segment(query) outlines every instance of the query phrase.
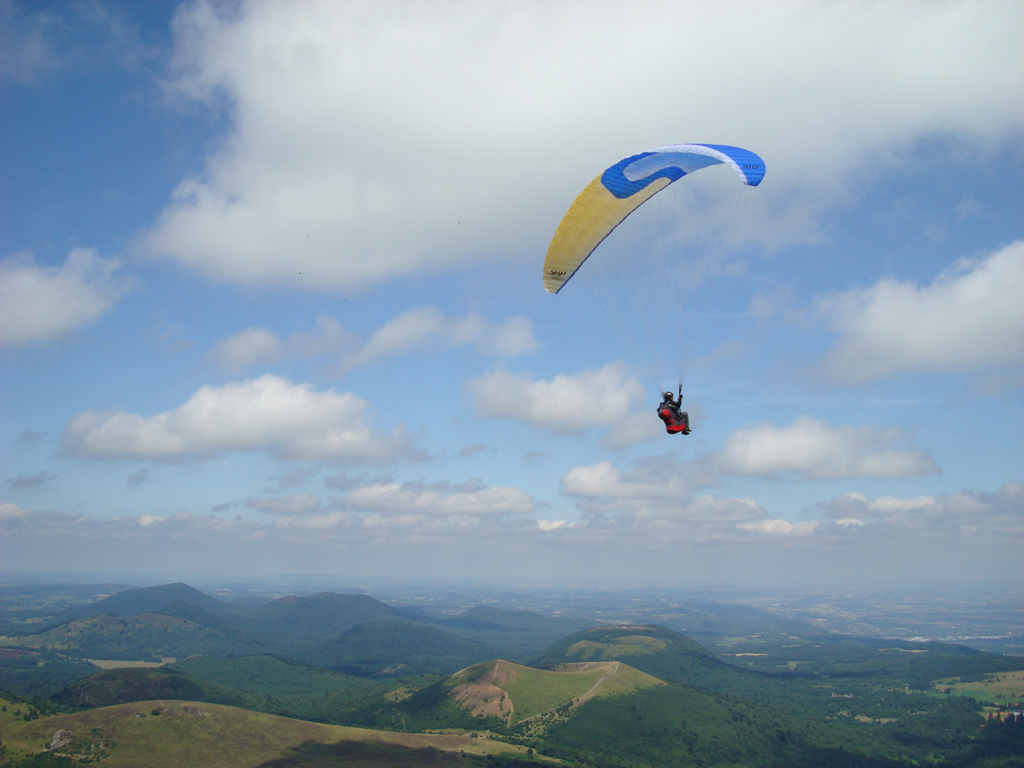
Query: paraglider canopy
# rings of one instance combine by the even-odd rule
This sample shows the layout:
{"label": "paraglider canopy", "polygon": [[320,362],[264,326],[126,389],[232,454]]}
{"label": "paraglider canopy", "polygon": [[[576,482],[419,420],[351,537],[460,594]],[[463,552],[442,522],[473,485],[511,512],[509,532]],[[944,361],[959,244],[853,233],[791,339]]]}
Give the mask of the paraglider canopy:
{"label": "paraglider canopy", "polygon": [[[765,163],[757,154],[738,147],[714,144],[677,144],[654,148],[625,158],[603,171],[575,198],[555,232],[544,261],[543,282],[546,291],[556,295],[572,280],[574,288],[568,291],[598,311],[626,343],[650,386],[658,391],[682,381],[721,269],[723,257],[733,246],[750,191],[764,179]],[[661,195],[669,186],[684,178],[683,182]]]}
{"label": "paraglider canopy", "polygon": [[625,158],[609,168],[591,182],[578,196],[562,220],[548,249],[544,265],[544,286],[549,293],[557,293],[605,238],[629,215],[653,196],[687,174],[712,165],[727,164],[737,173],[743,183],[749,186],[757,186],[765,175],[765,164],[761,158],[748,150],[730,146],[703,144],[679,144],[656,148]]}

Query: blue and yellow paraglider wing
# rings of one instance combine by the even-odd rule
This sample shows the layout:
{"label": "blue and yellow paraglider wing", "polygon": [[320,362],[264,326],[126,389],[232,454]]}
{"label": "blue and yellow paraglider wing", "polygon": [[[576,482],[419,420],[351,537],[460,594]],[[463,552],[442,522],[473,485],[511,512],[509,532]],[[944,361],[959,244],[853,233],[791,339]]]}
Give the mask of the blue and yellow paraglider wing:
{"label": "blue and yellow paraglider wing", "polygon": [[546,255],[543,276],[545,288],[549,293],[557,293],[605,238],[629,215],[661,190],[687,174],[708,166],[726,163],[732,167],[745,185],[757,186],[765,175],[764,161],[755,154],[743,149],[721,145],[681,144],[657,148],[628,157],[612,166],[594,180],[578,195],[557,229]]}

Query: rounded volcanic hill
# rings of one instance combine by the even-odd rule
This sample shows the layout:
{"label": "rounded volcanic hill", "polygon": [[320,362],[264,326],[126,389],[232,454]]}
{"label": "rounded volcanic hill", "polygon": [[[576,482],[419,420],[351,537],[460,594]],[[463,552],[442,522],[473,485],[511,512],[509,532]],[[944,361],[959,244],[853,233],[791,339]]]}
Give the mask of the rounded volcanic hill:
{"label": "rounded volcanic hill", "polygon": [[162,668],[123,668],[105,671],[76,681],[50,697],[56,702],[80,708],[106,707],[131,702],[154,700],[172,700],[203,701],[252,708],[261,702],[256,702],[253,697],[245,693],[195,679],[178,671]]}
{"label": "rounded volcanic hill", "polygon": [[748,677],[750,673],[726,663],[695,641],[677,632],[655,625],[617,625],[584,630],[570,635],[554,643],[539,657],[531,663],[533,667],[550,668],[567,663],[620,661],[662,680],[707,688],[731,688],[737,677]]}
{"label": "rounded volcanic hill", "polygon": [[466,639],[436,628],[402,620],[391,619],[356,625],[341,634],[295,654],[303,662],[363,677],[421,674],[445,674],[489,655],[487,646],[482,642]]}
{"label": "rounded volcanic hill", "polygon": [[559,711],[565,714],[595,698],[628,694],[639,690],[666,685],[663,681],[620,662],[612,661],[558,665],[554,668],[542,670],[499,659],[476,664],[413,694],[401,703],[399,709],[406,713],[437,722],[444,721],[466,723],[469,727],[512,726]]}

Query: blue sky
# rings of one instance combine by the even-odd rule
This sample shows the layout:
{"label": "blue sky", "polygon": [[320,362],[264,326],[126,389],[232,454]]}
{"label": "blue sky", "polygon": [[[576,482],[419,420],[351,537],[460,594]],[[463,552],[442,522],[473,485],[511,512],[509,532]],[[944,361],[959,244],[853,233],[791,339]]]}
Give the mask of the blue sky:
{"label": "blue sky", "polygon": [[[1016,3],[640,4],[4,3],[0,6],[3,119],[0,123],[0,397],[0,553],[5,571],[174,574],[206,577],[299,574],[501,584],[871,586],[1021,582],[1024,528],[1024,56],[1024,12]],[[751,200],[741,245],[728,253],[687,372],[686,399],[696,429],[688,438],[666,436],[654,412],[658,392],[613,332],[572,297],[546,295],[540,281],[544,251],[564,211],[589,180],[620,158],[654,146],[692,141],[742,145],[763,156],[769,172]]]}

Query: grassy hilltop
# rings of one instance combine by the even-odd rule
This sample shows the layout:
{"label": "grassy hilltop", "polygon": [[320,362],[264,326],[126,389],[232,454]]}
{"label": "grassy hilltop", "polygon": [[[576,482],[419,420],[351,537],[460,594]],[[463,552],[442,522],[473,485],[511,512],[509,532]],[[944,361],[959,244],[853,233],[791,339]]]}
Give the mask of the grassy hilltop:
{"label": "grassy hilltop", "polygon": [[[509,765],[511,759],[526,757],[525,748],[467,734],[406,734],[320,724],[252,712],[248,710],[200,702],[154,700],[95,709],[80,713],[49,716],[26,721],[14,718],[18,703],[0,699],[8,711],[0,713],[0,731],[6,751],[0,764],[44,751],[67,761],[52,764],[73,766],[82,761],[97,761],[105,768],[193,768],[200,765],[222,768],[254,768],[316,766],[343,764],[347,766],[458,766]],[[498,759],[484,760],[486,755],[495,755]]]}
{"label": "grassy hilltop", "polygon": [[578,707],[597,697],[621,695],[645,688],[666,685],[662,681],[618,662],[573,664],[561,665],[552,670],[540,670],[502,660],[495,660],[473,666],[450,677],[445,683],[451,698],[461,707],[477,717],[493,717],[510,726],[545,715],[563,707]]}

